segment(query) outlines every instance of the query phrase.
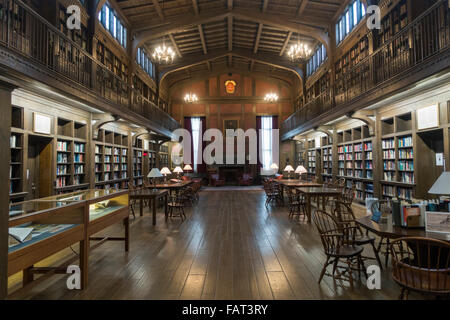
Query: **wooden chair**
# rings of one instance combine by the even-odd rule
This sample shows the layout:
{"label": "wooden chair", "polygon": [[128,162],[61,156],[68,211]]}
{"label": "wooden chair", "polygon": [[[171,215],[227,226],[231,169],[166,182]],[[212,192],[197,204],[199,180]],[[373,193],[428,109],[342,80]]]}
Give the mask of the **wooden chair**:
{"label": "wooden chair", "polygon": [[369,236],[367,232],[365,234],[360,226],[356,222],[356,218],[353,211],[351,204],[346,203],[341,201],[335,201],[334,209],[333,214],[335,218],[342,227],[346,243],[350,244],[354,244],[358,246],[370,245],[374,252],[375,257],[368,257],[362,256],[363,260],[376,260],[382,270],[382,263],[380,259],[378,251],[375,244],[375,237]]}
{"label": "wooden chair", "polygon": [[265,206],[269,206],[268,205],[273,202],[278,203],[280,198],[279,190],[278,189],[274,184],[273,182],[266,182],[263,187],[266,195],[266,199]]}
{"label": "wooden chair", "polygon": [[[374,202],[371,207],[371,213],[373,214],[378,211],[385,215],[393,214],[392,213],[392,201],[390,200],[379,200],[375,202]],[[390,238],[387,238],[381,237],[378,244],[377,251],[385,256],[385,265],[387,268],[389,259],[390,251],[389,246],[390,248]]]}
{"label": "wooden chair", "polygon": [[[346,243],[342,227],[338,223],[333,216],[323,211],[319,210],[315,212],[313,219],[320,235],[325,254],[327,258],[320,275],[319,282],[320,283],[325,275],[331,276],[335,280],[348,281],[353,289],[353,264],[357,263],[359,276],[361,275],[361,268],[367,278],[365,267],[361,255],[363,248],[352,243]],[[331,274],[327,273],[327,268],[329,265],[333,265],[332,272]],[[340,261],[344,263],[344,265],[339,265]]]}
{"label": "wooden chair", "polygon": [[343,189],[342,197],[342,201],[347,204],[350,205],[352,204],[355,198],[356,194],[356,186],[354,185],[353,184],[351,188],[349,188],[347,187]]}
{"label": "wooden chair", "polygon": [[224,186],[226,182],[225,183],[225,179],[220,178],[219,174],[213,174],[210,176],[211,184],[214,187]]}
{"label": "wooden chair", "polygon": [[409,291],[415,291],[424,294],[439,296],[449,296],[450,292],[450,243],[434,239],[415,237],[403,238],[394,240],[390,246],[392,258],[392,274],[394,281],[402,287],[401,293],[399,299],[407,299]]}
{"label": "wooden chair", "polygon": [[299,194],[301,193],[296,194],[289,188],[288,187],[287,192],[288,198],[289,218],[291,218],[303,216],[303,220],[307,217],[306,212],[306,202],[304,196],[305,195]]}
{"label": "wooden chair", "polygon": [[170,200],[168,203],[168,214],[169,218],[178,217],[180,217],[183,222],[186,218],[186,216],[184,210],[184,204],[185,198],[177,194],[178,195],[174,195],[170,196]]}
{"label": "wooden chair", "polygon": [[239,186],[251,186],[253,183],[253,178],[251,174],[245,173],[242,175],[243,176],[239,178],[238,183]]}

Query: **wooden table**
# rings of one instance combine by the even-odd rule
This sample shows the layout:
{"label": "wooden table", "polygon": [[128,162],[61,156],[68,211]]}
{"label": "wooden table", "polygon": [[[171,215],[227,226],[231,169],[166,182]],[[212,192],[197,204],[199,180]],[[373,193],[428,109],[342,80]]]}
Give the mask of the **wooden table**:
{"label": "wooden table", "polygon": [[182,181],[184,182],[174,183],[170,184],[170,183],[165,184],[153,185],[148,188],[150,188],[162,190],[169,190],[170,193],[175,192],[173,191],[177,192],[182,189],[193,184],[195,182],[193,181]]}
{"label": "wooden table", "polygon": [[395,239],[405,237],[420,237],[431,238],[444,241],[450,242],[450,235],[448,234],[433,232],[426,232],[425,229],[419,228],[408,228],[400,227],[389,225],[385,223],[377,223],[371,220],[371,215],[364,217],[356,220],[356,223],[365,229],[383,238],[391,239]]}
{"label": "wooden table", "polygon": [[165,198],[165,216],[167,222],[168,214],[168,200],[169,192],[166,190],[159,190],[147,189],[143,188],[145,189],[134,190],[130,192],[130,200],[136,200],[140,201],[140,215],[142,218],[143,214],[144,200],[152,201],[153,225],[156,225],[156,204],[158,199]]}
{"label": "wooden table", "polygon": [[326,197],[335,197],[338,201],[341,199],[342,191],[339,189],[331,188],[327,188],[320,186],[322,187],[304,187],[296,188],[297,191],[305,195],[306,201],[306,205],[308,222],[311,222],[311,199],[314,197],[322,197],[322,205],[325,210],[326,206]]}

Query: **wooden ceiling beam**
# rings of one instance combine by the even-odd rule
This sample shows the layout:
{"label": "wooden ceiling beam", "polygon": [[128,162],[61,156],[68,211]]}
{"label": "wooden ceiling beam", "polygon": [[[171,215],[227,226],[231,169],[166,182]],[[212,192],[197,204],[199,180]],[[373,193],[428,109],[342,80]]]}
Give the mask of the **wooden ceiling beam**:
{"label": "wooden ceiling beam", "polygon": [[264,13],[265,13],[268,7],[269,1],[270,0],[263,0],[262,11]]}
{"label": "wooden ceiling beam", "polygon": [[292,31],[289,31],[285,41],[279,55],[282,56],[283,56],[284,53],[289,43],[293,33]]}
{"label": "wooden ceiling beam", "polygon": [[165,18],[162,10],[158,0],[152,0],[152,2],[154,6],[157,13],[161,20],[164,20]]}
{"label": "wooden ceiling beam", "polygon": [[194,10],[195,15],[199,15],[199,9],[198,5],[197,0],[192,0],[192,2]]}
{"label": "wooden ceiling beam", "polygon": [[228,17],[228,50],[231,51],[233,50],[233,18],[230,14]]}
{"label": "wooden ceiling beam", "polygon": [[227,6],[228,10],[232,10],[234,6],[233,1],[234,0],[227,0]]}
{"label": "wooden ceiling beam", "polygon": [[201,41],[204,54],[208,54],[206,53],[208,52],[206,43],[203,31],[202,25],[198,25],[198,28],[200,36]]}
{"label": "wooden ceiling beam", "polygon": [[263,24],[261,22],[259,25],[257,34],[255,43],[253,52],[255,53],[259,52],[258,51],[260,41],[263,28]]}
{"label": "wooden ceiling beam", "polygon": [[173,35],[174,34],[169,34],[169,37],[175,50],[177,54],[181,59],[182,55],[177,44]]}
{"label": "wooden ceiling beam", "polygon": [[230,56],[250,60],[277,68],[289,71],[295,74],[302,82],[303,72],[299,66],[285,59],[279,57],[278,54],[259,53],[255,54],[252,49],[240,49],[234,48],[232,52],[228,51],[227,49],[213,50],[208,51],[208,54],[204,55],[198,55],[198,53],[194,53],[184,56],[183,61],[179,61],[178,63],[168,66],[164,66],[160,68],[159,81],[161,81],[170,74],[179,71],[201,64],[221,58],[226,58],[229,63]]}
{"label": "wooden ceiling beam", "polygon": [[301,16],[303,13],[309,1],[310,0],[302,0],[302,1],[297,12],[297,16]]}
{"label": "wooden ceiling beam", "polygon": [[[297,23],[288,20],[280,19],[279,16],[237,8],[229,12],[222,12],[222,14],[212,15],[209,13],[203,13],[197,16],[189,16],[185,18],[180,18],[173,20],[162,27],[153,29],[139,33],[133,41],[133,54],[136,54],[138,48],[148,41],[161,38],[170,33],[179,33],[198,25],[220,20],[226,18],[228,19],[228,45],[230,52],[233,48],[233,18],[246,21],[250,21],[267,25],[288,31],[296,32],[314,38],[323,44],[330,53],[330,39],[323,29]],[[170,21],[167,18],[166,22]]]}

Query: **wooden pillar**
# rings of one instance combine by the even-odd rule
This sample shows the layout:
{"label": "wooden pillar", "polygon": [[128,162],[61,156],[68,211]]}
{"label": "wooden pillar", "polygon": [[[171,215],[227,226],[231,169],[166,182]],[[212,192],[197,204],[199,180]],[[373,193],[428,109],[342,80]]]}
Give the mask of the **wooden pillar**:
{"label": "wooden pillar", "polygon": [[0,161],[3,165],[0,168],[0,181],[3,181],[0,185],[0,299],[2,300],[6,298],[7,294],[8,278],[7,274],[8,266],[8,235],[9,213],[9,167],[10,159],[9,144],[11,132],[11,114],[12,110],[11,99],[11,93],[14,88],[8,84],[4,83],[0,83],[0,144],[2,150],[8,150],[8,152],[0,152]]}
{"label": "wooden pillar", "polygon": [[381,122],[381,118],[377,111],[375,111],[375,135],[373,138],[373,171],[374,191],[374,197],[381,199],[382,197],[382,189],[380,183],[375,183],[384,180],[383,158],[382,143],[381,135],[382,137]]}
{"label": "wooden pillar", "polygon": [[336,128],[336,126],[333,126],[332,145],[332,173],[333,181],[337,180],[338,170],[339,172],[338,164],[338,134]]}

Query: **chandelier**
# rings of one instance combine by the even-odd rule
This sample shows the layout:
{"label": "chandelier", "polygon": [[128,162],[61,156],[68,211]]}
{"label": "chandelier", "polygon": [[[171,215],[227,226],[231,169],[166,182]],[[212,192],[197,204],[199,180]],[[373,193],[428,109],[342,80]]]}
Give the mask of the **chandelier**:
{"label": "chandelier", "polygon": [[184,97],[184,101],[187,103],[193,103],[198,102],[199,99],[198,99],[197,95],[190,93],[189,93]]}
{"label": "chandelier", "polygon": [[312,53],[312,51],[307,44],[303,43],[300,42],[300,35],[298,35],[298,42],[290,47],[289,51],[287,53],[288,56],[293,62],[302,61],[306,60]]}
{"label": "chandelier", "polygon": [[273,93],[270,93],[266,94],[266,95],[264,99],[266,102],[273,103],[277,102],[279,98],[277,94]]}
{"label": "chandelier", "polygon": [[175,53],[173,49],[169,46],[166,46],[166,45],[163,39],[163,44],[155,48],[153,52],[152,57],[154,62],[160,64],[166,64],[173,63],[175,57]]}
{"label": "chandelier", "polygon": [[[175,56],[175,52],[172,48],[172,47],[166,45],[165,42],[165,37],[163,37],[163,41],[162,46],[160,45],[155,48],[153,52],[152,57],[153,62],[160,64],[168,64],[173,63]],[[164,13],[164,0],[163,0],[162,5],[162,10]]]}

